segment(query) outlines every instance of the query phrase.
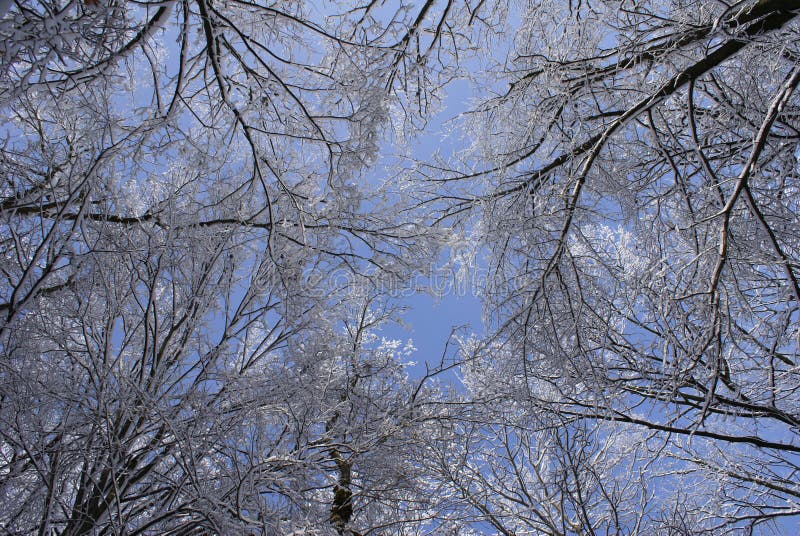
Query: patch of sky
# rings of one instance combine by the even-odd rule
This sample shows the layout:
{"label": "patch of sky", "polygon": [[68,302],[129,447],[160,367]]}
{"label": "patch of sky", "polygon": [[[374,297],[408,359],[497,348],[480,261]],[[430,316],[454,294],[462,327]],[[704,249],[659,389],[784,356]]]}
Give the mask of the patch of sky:
{"label": "patch of sky", "polygon": [[[423,271],[414,275],[408,287],[395,290],[394,297],[400,307],[406,310],[402,323],[389,323],[382,329],[381,336],[390,339],[412,340],[417,350],[415,357],[416,364],[409,370],[413,376],[425,374],[426,368],[439,364],[452,332],[483,334],[482,307],[480,298],[481,274],[485,274],[483,260],[478,247],[467,240],[455,239],[436,258],[432,258]],[[465,150],[470,140],[454,136],[453,124],[461,120],[459,116],[473,97],[469,82],[463,79],[452,82],[442,93],[438,112],[427,119],[425,132],[418,136],[406,136],[407,132],[397,131],[388,136],[381,149],[381,161],[365,179],[379,188],[386,180],[386,170],[391,166],[410,162],[429,161],[433,157],[440,155],[447,159]]]}

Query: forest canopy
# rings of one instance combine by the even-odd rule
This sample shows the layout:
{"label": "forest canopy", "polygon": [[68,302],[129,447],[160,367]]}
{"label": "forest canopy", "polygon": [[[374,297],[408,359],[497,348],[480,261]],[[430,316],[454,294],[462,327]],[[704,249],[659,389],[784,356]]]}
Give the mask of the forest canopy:
{"label": "forest canopy", "polygon": [[[1,0],[0,16],[0,532],[12,535],[264,535],[499,534],[590,535],[782,534],[800,520],[800,0],[434,0],[362,1],[230,0]],[[383,334],[409,317],[398,295],[418,288],[435,260],[453,258],[484,273],[470,290],[482,300],[484,326],[440,333],[440,351],[430,356]],[[446,134],[434,129],[448,113]]]}

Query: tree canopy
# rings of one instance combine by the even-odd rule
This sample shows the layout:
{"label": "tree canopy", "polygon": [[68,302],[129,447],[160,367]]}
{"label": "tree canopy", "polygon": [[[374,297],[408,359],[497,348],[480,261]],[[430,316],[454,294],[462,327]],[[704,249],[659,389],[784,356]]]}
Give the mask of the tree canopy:
{"label": "tree canopy", "polygon": [[[498,534],[779,534],[800,521],[800,2],[785,0],[540,0],[536,1],[446,0],[300,2],[289,0],[3,0],[0,7],[0,525],[7,534],[71,535]],[[412,288],[458,243],[468,243],[486,321],[482,333],[441,333],[441,354],[423,356],[410,343],[384,338],[382,329],[404,321],[399,290]],[[414,149],[443,111],[453,112],[448,141],[430,156]],[[453,105],[455,88],[467,81],[472,95]]]}

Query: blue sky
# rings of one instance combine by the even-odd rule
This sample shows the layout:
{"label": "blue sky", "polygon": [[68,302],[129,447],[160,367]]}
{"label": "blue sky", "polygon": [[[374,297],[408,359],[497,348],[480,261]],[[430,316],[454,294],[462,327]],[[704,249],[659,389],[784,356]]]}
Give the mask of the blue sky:
{"label": "blue sky", "polygon": [[[473,284],[472,279],[456,286],[447,275],[449,271],[445,266],[452,252],[445,249],[437,261],[431,263],[430,269],[436,279],[432,289],[427,291],[423,288],[432,282],[421,279],[416,283],[420,290],[413,292],[408,291],[397,297],[397,304],[407,310],[402,319],[404,325],[388,324],[381,331],[381,336],[389,339],[412,340],[417,351],[412,359],[418,364],[411,372],[424,372],[425,362],[436,365],[441,357],[451,332],[458,327],[460,336],[470,333],[483,334],[481,301],[478,295],[479,289]],[[448,133],[448,122],[457,121],[458,115],[468,109],[469,102],[473,97],[471,85],[465,80],[457,80],[446,86],[440,111],[428,119],[425,131],[409,141],[411,158],[426,162],[437,151],[444,157],[449,159],[463,150],[466,141]],[[396,156],[395,142],[389,132],[382,148],[382,159],[394,161]],[[367,181],[378,183],[384,175],[385,162],[378,162],[377,166],[368,172]],[[424,277],[431,274],[419,274]]]}

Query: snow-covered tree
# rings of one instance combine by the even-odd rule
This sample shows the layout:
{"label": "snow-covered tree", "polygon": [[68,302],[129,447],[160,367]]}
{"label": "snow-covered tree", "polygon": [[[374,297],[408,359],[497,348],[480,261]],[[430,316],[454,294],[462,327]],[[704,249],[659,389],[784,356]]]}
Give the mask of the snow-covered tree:
{"label": "snow-covered tree", "polygon": [[[764,532],[800,519],[800,272],[800,224],[798,200],[800,121],[800,2],[783,0],[695,1],[655,0],[321,2],[225,0],[36,0],[0,1],[0,527],[12,534],[597,534],[675,534]],[[409,375],[410,346],[381,339],[381,327],[397,319],[392,295],[459,234],[488,256],[482,288],[490,336],[459,339],[415,377]],[[367,178],[391,140],[393,164],[446,100],[449,81],[469,78],[477,98],[452,124],[470,145],[460,152]]]}
{"label": "snow-covered tree", "polygon": [[[645,522],[659,520],[666,533],[745,531],[800,516],[798,469],[800,449],[800,313],[800,222],[798,205],[800,80],[798,2],[765,0],[729,2],[588,0],[573,2],[530,2],[520,8],[512,46],[484,83],[484,98],[468,119],[474,139],[470,172],[430,173],[429,200],[445,221],[477,221],[474,232],[490,249],[486,305],[495,329],[490,363],[498,370],[495,381],[519,377],[521,386],[502,396],[530,415],[542,412],[578,428],[603,465],[608,441],[620,433],[649,446],[635,455],[647,457],[649,468],[635,496],[646,502]],[[551,533],[604,531],[634,533],[643,525],[630,519],[617,528],[607,522],[613,494],[603,497],[604,513],[578,518],[580,530],[557,525]],[[511,441],[505,431],[488,449],[513,442],[504,462],[490,462],[504,473],[515,470],[514,463],[538,468],[521,449],[531,435],[525,420],[512,420],[526,431]],[[658,487],[658,470],[676,462],[691,484],[680,487],[685,499],[649,502],[649,498],[675,497]],[[485,491],[468,491],[473,499],[513,484],[479,474]],[[625,495],[629,484],[609,490]],[[588,473],[582,486],[597,481]]]}
{"label": "snow-covered tree", "polygon": [[[311,403],[331,403],[318,369],[326,366],[333,382],[342,374],[329,360],[342,359],[340,347],[321,364],[301,350],[322,333],[333,339],[342,320],[341,302],[353,291],[344,285],[362,272],[372,286],[386,277],[397,285],[435,252],[441,231],[428,229],[376,180],[366,181],[361,172],[375,160],[383,132],[393,121],[413,124],[449,74],[442,61],[417,62],[412,51],[429,24],[414,23],[420,11],[406,5],[374,15],[375,6],[328,5],[324,12],[309,2],[188,1],[142,2],[47,0],[3,3],[0,24],[0,237],[0,525],[12,534],[63,534],[242,533],[247,530],[281,534],[281,522],[294,523],[294,511],[307,512],[309,486],[318,485],[319,499],[329,502],[322,517],[308,519],[321,531],[332,530],[326,473],[305,468],[309,440],[325,441],[319,426],[340,421]],[[376,370],[385,371],[388,391],[397,366],[388,350],[376,351]],[[347,448],[319,443],[314,463],[335,472],[327,453]],[[290,412],[304,404],[313,406],[312,421]],[[413,72],[427,80],[406,97]],[[284,385],[293,378],[304,388]]]}

